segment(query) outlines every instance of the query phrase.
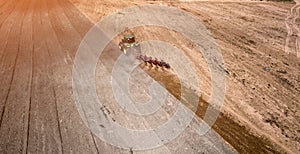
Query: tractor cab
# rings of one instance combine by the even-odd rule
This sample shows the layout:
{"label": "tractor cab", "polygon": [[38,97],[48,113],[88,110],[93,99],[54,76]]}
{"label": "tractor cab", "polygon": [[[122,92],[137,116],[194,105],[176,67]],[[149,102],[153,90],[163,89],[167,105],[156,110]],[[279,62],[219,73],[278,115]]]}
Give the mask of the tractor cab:
{"label": "tractor cab", "polygon": [[132,34],[128,34],[124,35],[124,36],[122,40],[119,44],[119,48],[126,54],[126,49],[133,47],[135,47],[139,46],[139,43],[135,40],[135,36]]}
{"label": "tractor cab", "polygon": [[127,43],[132,44],[130,43],[135,43],[135,36],[132,34],[126,34],[128,35],[124,35],[124,37],[122,41],[123,43]]}

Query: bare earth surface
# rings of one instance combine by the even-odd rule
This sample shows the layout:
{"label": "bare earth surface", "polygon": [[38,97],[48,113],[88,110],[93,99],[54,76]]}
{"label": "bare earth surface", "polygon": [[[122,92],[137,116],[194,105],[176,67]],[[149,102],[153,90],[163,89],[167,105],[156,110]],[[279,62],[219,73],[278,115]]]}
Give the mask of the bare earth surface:
{"label": "bare earth surface", "polygon": [[[45,0],[12,0],[8,1],[0,0],[0,90],[0,153],[203,153],[212,153],[216,152],[231,153],[300,153],[300,60],[293,51],[290,55],[285,53],[285,44],[288,33],[285,22],[294,3],[246,1],[175,1],[160,2],[158,1],[76,0],[49,1]],[[160,148],[144,151],[127,150],[114,147],[102,141],[89,130],[80,117],[73,99],[72,90],[72,67],[76,52],[81,41],[88,30],[104,16],[115,13],[123,8],[140,4],[158,4],[170,6],[182,9],[194,15],[205,25],[217,42],[224,59],[226,67],[226,97],[221,114],[210,132],[200,138],[195,131],[195,120],[191,123],[187,131],[171,142]],[[193,64],[201,82],[201,96],[198,107],[195,111],[199,117],[203,117],[209,102],[211,83],[210,74],[203,56],[195,48],[193,43],[176,32],[158,27],[137,27],[132,30],[140,42],[153,39],[169,42],[183,51]],[[136,117],[126,117],[122,111],[111,100],[111,91],[108,87],[110,72],[113,62],[121,52],[113,46],[108,46],[98,64],[96,74],[97,91],[101,99],[107,102],[104,112],[126,127],[145,128],[142,124],[135,123]],[[137,93],[143,90],[147,82],[154,79],[164,84],[169,92],[173,95],[163,108],[171,113],[160,113],[167,117],[172,114],[178,103],[175,98],[180,98],[180,90],[189,90],[190,96],[185,97],[183,103],[190,108],[195,107],[188,103],[189,98],[198,95],[192,89],[193,85],[180,89],[180,84],[174,72],[152,69],[142,63],[140,67],[151,77],[137,72],[136,76],[144,76],[144,80],[133,78],[131,82],[132,90]],[[148,117],[147,121],[152,120],[151,125],[155,125],[158,117]],[[293,35],[289,41],[297,40],[297,35]],[[149,53],[148,54],[160,57],[159,53]],[[265,72],[265,66],[271,69]],[[138,100],[140,95],[133,96]],[[160,122],[165,120],[163,116]],[[119,41],[120,37],[114,40]],[[290,46],[295,47],[296,43]],[[299,20],[294,21],[299,24]]]}

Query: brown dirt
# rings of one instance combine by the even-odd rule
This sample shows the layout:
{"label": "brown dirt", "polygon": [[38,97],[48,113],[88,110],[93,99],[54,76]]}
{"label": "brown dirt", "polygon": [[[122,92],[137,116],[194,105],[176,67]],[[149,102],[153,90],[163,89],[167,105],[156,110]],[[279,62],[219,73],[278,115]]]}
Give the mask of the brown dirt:
{"label": "brown dirt", "polygon": [[[275,147],[276,151],[283,148],[285,152],[291,153],[299,151],[299,79],[299,59],[293,54],[285,54],[284,49],[285,41],[287,33],[285,25],[285,19],[294,3],[273,2],[241,1],[185,2],[174,1],[170,2],[154,1],[148,1],[147,3],[160,4],[168,5],[180,8],[197,16],[210,31],[217,42],[225,59],[227,70],[227,92],[225,104],[222,109],[224,117],[233,121],[239,125],[233,126],[233,130],[245,130],[251,136],[246,144],[250,144],[253,150],[261,147],[265,152]],[[151,38],[171,42],[177,47],[182,48],[195,64],[200,77],[203,81],[204,89],[209,89],[210,85],[209,83],[210,79],[205,68],[205,62],[201,56],[193,52],[193,45],[184,39],[178,39],[177,35],[169,31],[160,30],[144,27],[134,32],[141,41]],[[103,2],[96,2],[78,3],[74,0],[74,4],[88,16],[92,21],[97,22],[104,16],[127,6],[146,3],[143,1],[134,1],[118,3],[111,1],[109,3]],[[215,128],[224,138],[232,138],[236,148],[242,151],[246,148],[238,141],[233,136],[229,137],[228,133],[221,133],[221,128],[216,125]],[[209,90],[203,92],[203,96],[208,100],[210,94]],[[96,6],[94,10],[86,7],[91,5]],[[264,71],[264,67],[270,67],[271,71]],[[268,141],[271,145],[264,143]],[[104,6],[99,4],[107,4]]]}
{"label": "brown dirt", "polygon": [[[102,1],[86,0],[55,0],[51,1],[43,0],[12,0],[8,1],[0,0],[0,117],[0,153],[131,153],[132,151],[115,148],[97,139],[83,123],[76,109],[72,94],[72,67],[76,51],[83,37],[92,26],[103,17],[125,7],[148,3],[162,4],[176,7],[191,13],[197,17],[207,28],[216,40],[223,55],[227,71],[227,91],[222,113],[213,127],[221,136],[241,153],[299,153],[300,141],[300,96],[300,60],[293,54],[285,54],[284,47],[287,34],[285,20],[294,3],[272,2],[227,1],[199,2],[167,1],[128,1],[106,0]],[[138,39],[143,40],[154,38],[170,42],[182,50],[192,61],[201,80],[201,85],[205,90],[201,91],[202,101],[201,99],[197,113],[202,118],[208,104],[210,93],[210,76],[204,59],[194,48],[193,44],[175,32],[163,29],[143,27],[135,31]],[[177,96],[179,92],[177,79],[173,78],[175,82],[166,82],[159,74],[148,72],[154,78],[166,84],[169,91]],[[271,71],[264,71],[263,67],[269,67]]]}

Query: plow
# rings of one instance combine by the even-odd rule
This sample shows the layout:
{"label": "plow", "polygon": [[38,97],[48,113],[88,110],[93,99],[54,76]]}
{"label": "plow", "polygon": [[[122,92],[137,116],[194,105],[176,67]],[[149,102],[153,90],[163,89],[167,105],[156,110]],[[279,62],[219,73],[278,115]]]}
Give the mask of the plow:
{"label": "plow", "polygon": [[[170,64],[164,61],[165,60],[160,60],[157,58],[153,58],[150,56],[144,55],[140,52],[136,55],[136,59],[137,59],[147,64],[148,66],[148,64],[153,67],[159,67],[169,69],[171,68]],[[125,34],[123,38],[119,44],[119,49],[125,54],[129,54],[128,52],[130,48],[135,47],[139,47],[140,43],[135,40],[135,38],[134,34]]]}

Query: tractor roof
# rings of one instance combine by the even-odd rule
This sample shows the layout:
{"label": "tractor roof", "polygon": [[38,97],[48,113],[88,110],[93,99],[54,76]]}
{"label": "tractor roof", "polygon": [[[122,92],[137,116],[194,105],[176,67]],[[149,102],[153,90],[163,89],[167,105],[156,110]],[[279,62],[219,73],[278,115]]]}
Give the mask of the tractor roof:
{"label": "tractor roof", "polygon": [[131,39],[135,37],[133,34],[127,34],[123,36],[125,37],[123,38],[127,39]]}

